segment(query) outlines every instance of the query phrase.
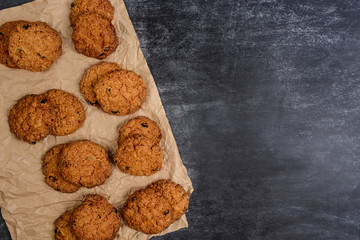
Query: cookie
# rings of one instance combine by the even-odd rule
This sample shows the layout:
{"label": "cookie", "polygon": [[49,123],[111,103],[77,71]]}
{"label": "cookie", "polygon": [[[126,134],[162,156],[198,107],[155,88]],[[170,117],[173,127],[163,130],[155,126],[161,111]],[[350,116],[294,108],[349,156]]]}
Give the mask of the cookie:
{"label": "cookie", "polygon": [[169,201],[156,193],[155,189],[149,188],[141,189],[131,194],[125,203],[122,208],[122,215],[124,219],[130,228],[140,231],[146,234],[154,234],[159,233],[166,229],[173,222],[174,216],[174,211]]}
{"label": "cookie", "polygon": [[9,44],[8,49],[9,55],[13,62],[20,68],[36,72],[41,71],[46,71],[58,58],[61,54],[62,50],[62,41],[58,32],[52,28],[47,23],[41,22],[29,22],[25,23],[17,24],[11,32],[9,38]]}
{"label": "cookie", "polygon": [[51,130],[52,135],[60,136],[67,135],[72,133],[82,126],[84,122],[86,117],[84,108],[80,101],[73,95],[65,91],[58,89],[51,89],[46,92],[45,95],[49,101],[53,106],[53,110],[56,114],[55,122],[55,126]]}
{"label": "cookie", "polygon": [[13,21],[4,23],[0,28],[0,63],[1,63],[11,68],[17,68],[16,64],[13,62],[9,55],[8,49],[9,41],[9,36],[11,32],[17,24],[23,24],[28,22],[20,20],[18,21]]}
{"label": "cookie", "polygon": [[94,12],[101,15],[106,19],[111,22],[113,18],[114,14],[114,8],[108,0],[75,0],[71,5],[70,18],[70,22],[71,26],[74,26],[76,21],[77,17],[83,13],[88,12]]}
{"label": "cookie", "polygon": [[80,82],[80,91],[84,97],[87,102],[92,105],[97,106],[98,104],[96,98],[96,96],[94,90],[94,86],[97,81],[102,77],[109,73],[116,71],[118,71],[122,69],[120,65],[116,63],[112,62],[101,62],[95,65],[94,65],[88,69],[86,71]]}
{"label": "cookie", "polygon": [[77,52],[89,57],[100,59],[104,59],[115,51],[119,43],[115,28],[110,21],[104,18],[103,16],[96,13],[88,12],[90,13],[84,13],[78,16],[75,23],[73,30],[72,36],[72,40],[75,48]]}
{"label": "cookie", "polygon": [[80,187],[80,185],[78,184],[73,184],[65,180],[64,179],[59,171],[58,164],[59,157],[66,144],[61,144],[53,147],[45,153],[44,157],[43,158],[43,163],[42,167],[43,169],[43,173],[45,176],[45,181],[47,185],[56,190],[61,192],[68,193],[76,192]]}
{"label": "cookie", "polygon": [[96,98],[100,106],[104,112],[115,115],[126,115],[131,114],[135,112],[140,109],[145,100],[147,93],[147,88],[145,83],[142,77],[132,71],[124,70],[120,70],[108,74],[104,76],[98,80],[94,87],[94,91],[96,95]]}
{"label": "cookie", "polygon": [[71,219],[73,211],[73,209],[67,211],[55,221],[55,240],[77,240],[76,236],[73,234],[72,229],[72,223]]}
{"label": "cookie", "polygon": [[159,143],[161,139],[162,136],[160,128],[156,122],[147,117],[143,116],[139,116],[139,117],[132,119],[128,121],[122,125],[119,131],[118,145],[120,145],[121,141],[126,138],[130,136],[137,135],[141,135],[148,138],[153,140],[157,143]]}
{"label": "cookie", "polygon": [[95,239],[100,240],[110,240],[115,238],[116,234],[119,230],[121,221],[120,216],[120,212],[111,204],[108,201],[105,197],[98,195],[88,195],[84,201],[80,206],[76,207],[71,217],[72,221],[72,227],[74,235],[79,239],[86,240],[91,240]]}
{"label": "cookie", "polygon": [[139,176],[148,176],[157,172],[161,169],[163,161],[163,154],[159,144],[154,143],[152,140],[140,135],[135,135],[122,140],[114,156],[114,160],[121,171],[128,174]]}
{"label": "cookie", "polygon": [[148,186],[150,188],[154,188],[157,193],[165,198],[169,201],[171,205],[174,210],[174,221],[180,218],[187,211],[189,204],[189,197],[182,186],[173,182],[172,181],[163,179],[153,183]]}
{"label": "cookie", "polygon": [[67,147],[63,149],[62,153],[59,159],[59,163],[58,165],[61,173],[64,179],[74,184],[79,184],[82,186],[89,188],[97,186],[103,184],[107,178],[111,175],[112,169],[112,164],[110,161],[109,156],[106,150],[101,146],[95,143],[88,140],[80,140],[69,143]]}
{"label": "cookie", "polygon": [[9,113],[8,120],[9,126],[11,131],[15,134],[18,139],[25,141],[29,143],[34,144],[49,135],[51,130],[55,123],[55,113],[51,110],[52,106],[44,95],[35,95],[27,95],[18,100],[16,104],[12,107]]}

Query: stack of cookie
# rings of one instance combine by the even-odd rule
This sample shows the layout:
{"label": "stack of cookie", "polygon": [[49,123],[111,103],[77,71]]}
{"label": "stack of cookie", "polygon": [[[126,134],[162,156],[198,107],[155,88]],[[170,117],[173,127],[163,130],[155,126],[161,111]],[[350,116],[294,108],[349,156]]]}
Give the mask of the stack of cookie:
{"label": "stack of cookie", "polygon": [[27,95],[18,100],[16,104],[11,108],[8,120],[11,131],[15,134],[18,139],[34,144],[41,140],[50,134],[57,136],[69,135],[82,126],[86,117],[84,108],[80,101],[73,95],[65,91],[58,89],[51,89],[43,94],[35,95],[36,94]]}
{"label": "stack of cookie", "polygon": [[82,204],[73,209],[67,211],[55,221],[55,240],[74,240],[78,239],[85,240],[110,240],[115,238],[116,234],[119,230],[121,222],[120,213],[104,196],[93,194],[95,195],[88,195],[82,203]]}
{"label": "stack of cookie", "polygon": [[7,22],[0,27],[0,63],[1,63],[11,68],[19,68],[36,72],[45,71],[56,61],[61,54],[62,50],[62,40],[58,32],[52,28],[46,23],[38,21],[39,22],[31,22],[19,20],[20,21],[15,21]]}
{"label": "stack of cookie", "polygon": [[111,22],[114,15],[114,8],[108,0],[76,0],[71,4],[70,23],[73,29],[72,38],[76,51],[86,56],[99,59],[104,59],[115,51],[119,43],[115,28]]}
{"label": "stack of cookie", "polygon": [[88,103],[94,106],[100,107],[103,111],[110,114],[119,116],[131,114],[140,109],[146,98],[147,92],[146,84],[141,76],[132,71],[123,69],[119,64],[112,62],[101,62],[87,69],[80,82],[80,91]]}
{"label": "stack of cookie", "polygon": [[187,211],[189,203],[189,197],[181,185],[180,185],[168,180],[160,180],[151,184],[144,189],[140,189],[129,196],[122,208],[122,214],[129,227],[147,234],[154,234],[159,233],[166,229],[171,224],[177,220]]}
{"label": "stack of cookie", "polygon": [[75,192],[82,186],[90,188],[103,184],[112,172],[112,165],[107,151],[101,146],[89,140],[79,140],[68,143],[56,145],[46,152],[43,158],[43,173],[45,176],[45,181],[49,186],[58,191],[66,193],[70,193]]}
{"label": "stack of cookie", "polygon": [[161,170],[163,159],[163,154],[159,143],[162,137],[160,128],[156,122],[144,116],[141,116],[130,120],[123,124],[119,131],[118,147],[114,157],[115,162],[121,171],[128,174],[139,176],[149,176]]}

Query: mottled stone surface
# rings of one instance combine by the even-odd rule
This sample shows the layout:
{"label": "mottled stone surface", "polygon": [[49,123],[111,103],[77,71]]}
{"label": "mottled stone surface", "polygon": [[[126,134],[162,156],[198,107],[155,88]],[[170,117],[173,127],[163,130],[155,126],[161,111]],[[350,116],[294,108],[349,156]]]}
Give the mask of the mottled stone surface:
{"label": "mottled stone surface", "polygon": [[[184,163],[193,182],[195,190],[191,198],[188,214],[189,228],[153,239],[222,239],[267,240],[290,239],[297,240],[360,239],[360,123],[360,0],[318,0],[289,1],[277,0],[213,0],[195,1],[125,0],[129,14],[139,38],[143,52],[155,79]],[[0,2],[0,9],[23,1],[9,0]],[[0,240],[8,240],[9,236],[3,226]]]}

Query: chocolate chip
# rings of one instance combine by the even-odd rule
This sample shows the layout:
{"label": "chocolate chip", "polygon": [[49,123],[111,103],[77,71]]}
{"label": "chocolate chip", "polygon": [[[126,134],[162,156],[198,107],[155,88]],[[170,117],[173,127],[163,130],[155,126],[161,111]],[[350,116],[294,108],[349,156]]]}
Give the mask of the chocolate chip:
{"label": "chocolate chip", "polygon": [[164,213],[164,215],[168,215],[169,214],[169,210],[166,210]]}
{"label": "chocolate chip", "polygon": [[98,56],[104,56],[106,54],[102,53]]}
{"label": "chocolate chip", "polygon": [[37,142],[36,141],[32,141],[31,144],[36,144]]}
{"label": "chocolate chip", "polygon": [[49,179],[53,182],[54,182],[58,179],[57,178],[53,176],[49,176]]}
{"label": "chocolate chip", "polygon": [[141,123],[141,126],[145,128],[148,128],[148,125],[145,123]]}
{"label": "chocolate chip", "polygon": [[30,25],[27,24],[23,25],[23,27],[24,29],[28,29],[30,27],[28,26]]}
{"label": "chocolate chip", "polygon": [[54,232],[55,232],[56,235],[58,232],[58,230],[56,228]]}
{"label": "chocolate chip", "polygon": [[106,47],[104,50],[105,52],[106,50],[106,52],[110,50],[110,47]]}
{"label": "chocolate chip", "polygon": [[101,219],[101,215],[100,214],[98,215],[99,219]]}
{"label": "chocolate chip", "polygon": [[41,100],[42,105],[43,104],[47,102],[48,100],[44,98],[44,99]]}
{"label": "chocolate chip", "polygon": [[116,114],[120,111],[112,111],[113,114]]}
{"label": "chocolate chip", "polygon": [[118,213],[118,210],[116,208],[114,209],[115,213]]}
{"label": "chocolate chip", "polygon": [[5,36],[4,35],[1,31],[0,34],[1,36]]}
{"label": "chocolate chip", "polygon": [[158,170],[157,166],[156,168],[152,169],[152,171],[157,171]]}
{"label": "chocolate chip", "polygon": [[73,3],[72,2],[71,7],[74,7],[76,5]]}
{"label": "chocolate chip", "polygon": [[98,101],[94,101],[96,102],[90,102],[91,105],[97,105],[98,103]]}
{"label": "chocolate chip", "polygon": [[132,197],[131,201],[134,202],[135,201],[135,197]]}
{"label": "chocolate chip", "polygon": [[109,89],[107,89],[108,92],[112,92],[111,91],[110,87]]}
{"label": "chocolate chip", "polygon": [[129,170],[130,168],[131,167],[127,166],[126,165],[125,170]]}
{"label": "chocolate chip", "polygon": [[46,58],[47,57],[43,56],[39,53],[37,55],[42,58]]}

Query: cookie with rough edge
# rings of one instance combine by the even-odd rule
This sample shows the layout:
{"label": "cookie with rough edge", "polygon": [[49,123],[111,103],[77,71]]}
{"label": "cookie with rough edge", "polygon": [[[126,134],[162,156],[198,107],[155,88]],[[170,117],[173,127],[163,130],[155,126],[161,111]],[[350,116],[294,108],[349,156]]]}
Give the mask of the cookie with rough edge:
{"label": "cookie with rough edge", "polygon": [[102,110],[107,113],[114,115],[126,115],[131,114],[135,112],[140,109],[142,105],[145,101],[147,93],[147,88],[143,78],[139,75],[132,71],[126,70],[120,70],[107,74],[98,80],[94,87],[94,91],[96,95],[96,98]]}
{"label": "cookie with rough edge", "polygon": [[72,227],[74,235],[79,239],[86,240],[91,240],[95,239],[100,240],[109,240],[114,239],[120,227],[121,220],[120,216],[120,212],[111,204],[108,201],[105,197],[98,195],[88,195],[80,206],[76,207],[71,217],[72,223]]}
{"label": "cookie with rough edge", "polygon": [[154,140],[154,142],[159,143],[161,139],[162,136],[160,128],[158,124],[154,121],[147,117],[143,116],[140,116],[133,119],[129,120],[121,126],[121,127],[118,132],[119,133],[118,144],[119,145],[120,145],[122,140],[125,139],[130,136],[137,135],[141,135],[150,139]]}
{"label": "cookie with rough edge", "polygon": [[159,233],[166,229],[174,220],[174,211],[169,201],[165,198],[156,193],[155,189],[149,188],[144,188],[146,189],[141,189],[131,194],[125,203],[122,208],[122,215],[128,226],[133,229],[140,231],[146,234],[154,234]]}
{"label": "cookie with rough edge", "polygon": [[13,62],[20,68],[36,72],[45,71],[56,61],[61,54],[62,50],[62,40],[58,32],[52,28],[46,23],[37,21],[39,22],[30,22],[17,24],[11,32],[9,38],[8,49],[9,55]]}
{"label": "cookie with rough edge", "polygon": [[187,211],[189,204],[189,196],[181,185],[169,180],[162,179],[153,183],[148,186],[150,188],[154,188],[157,193],[158,194],[166,198],[170,203],[174,210],[174,221],[180,218]]}
{"label": "cookie with rough edge", "polygon": [[58,89],[51,89],[46,92],[45,95],[50,102],[53,106],[53,110],[56,114],[55,122],[55,126],[51,130],[51,135],[61,136],[71,134],[82,126],[84,122],[86,117],[85,110],[82,104],[78,99],[78,98],[71,94],[65,91]]}
{"label": "cookie with rough edge", "polygon": [[55,228],[54,233],[55,231],[55,237],[54,235],[55,240],[77,240],[76,236],[73,234],[72,229],[72,223],[71,219],[73,211],[73,209],[71,209],[67,211],[62,215],[55,221]]}
{"label": "cookie with rough edge", "polygon": [[114,62],[101,62],[87,69],[85,73],[80,82],[80,91],[88,103],[95,106],[98,106],[98,104],[94,90],[94,86],[95,84],[99,79],[107,74],[112,72],[121,70],[122,68],[120,65]]}
{"label": "cookie with rough edge", "polygon": [[75,192],[80,189],[80,185],[78,184],[73,184],[65,180],[64,179],[59,171],[58,164],[59,157],[63,149],[66,145],[67,144],[60,144],[53,147],[45,153],[45,154],[43,158],[43,166],[42,164],[43,173],[45,176],[45,181],[47,185],[56,190],[62,192],[67,193],[71,193]]}
{"label": "cookie with rough edge", "polygon": [[8,118],[8,121],[11,132],[13,132],[18,139],[25,141],[31,144],[35,144],[50,134],[50,132],[55,123],[55,113],[51,110],[52,106],[49,102],[45,95],[27,95],[18,100],[17,102],[10,110]]}
{"label": "cookie with rough edge", "polygon": [[106,19],[111,22],[113,18],[114,14],[114,8],[110,2],[111,1],[105,0],[75,0],[71,5],[70,18],[70,22],[71,26],[74,26],[76,21],[77,17],[83,13],[88,12],[93,12],[97,13],[101,15]]}
{"label": "cookie with rough edge", "polygon": [[106,180],[112,173],[112,164],[109,158],[108,152],[100,145],[88,140],[78,140],[68,144],[67,148],[64,148],[60,156],[58,165],[63,178],[71,183],[76,184],[89,188],[97,186],[103,184]]}
{"label": "cookie with rough edge", "polygon": [[75,48],[77,52],[89,57],[100,59],[104,59],[115,51],[119,43],[115,28],[112,23],[99,14],[90,12],[86,12],[78,16],[78,17],[73,28],[72,39]]}
{"label": "cookie with rough edge", "polygon": [[161,170],[162,165],[163,161],[163,154],[160,146],[152,140],[143,136],[139,135],[135,135],[122,140],[114,156],[114,160],[121,171],[128,174],[139,176],[148,176],[153,174]]}
{"label": "cookie with rough edge", "polygon": [[1,63],[11,68],[17,68],[16,64],[13,62],[9,55],[8,49],[9,41],[9,36],[11,32],[17,24],[23,24],[28,22],[20,20],[18,21],[12,21],[4,23],[0,28],[0,63]]}

